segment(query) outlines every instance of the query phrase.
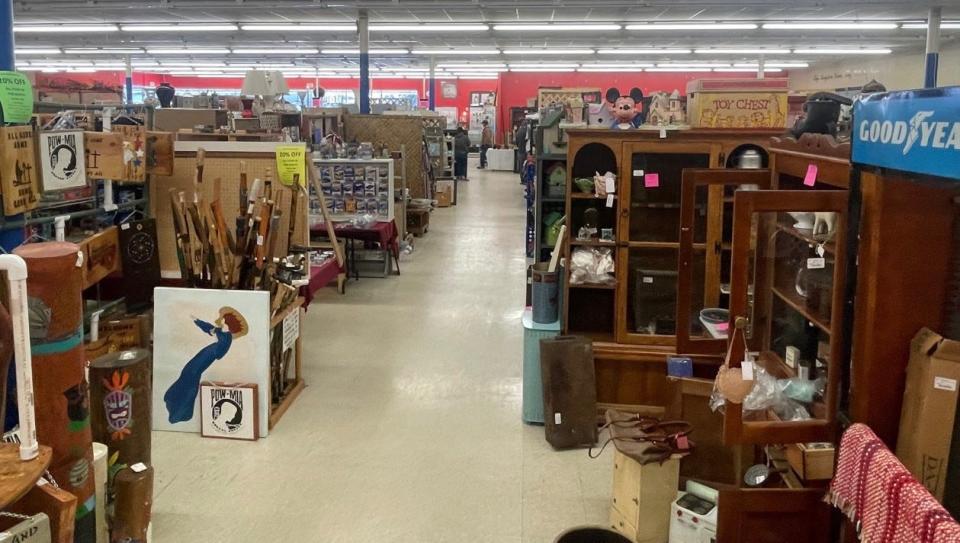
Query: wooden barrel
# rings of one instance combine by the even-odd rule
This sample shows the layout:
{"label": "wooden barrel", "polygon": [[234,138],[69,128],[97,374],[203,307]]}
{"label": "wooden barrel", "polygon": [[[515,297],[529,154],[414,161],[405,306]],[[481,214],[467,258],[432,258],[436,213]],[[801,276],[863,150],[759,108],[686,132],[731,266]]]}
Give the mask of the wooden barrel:
{"label": "wooden barrel", "polygon": [[153,487],[153,468],[144,466],[135,466],[139,471],[129,468],[123,469],[116,474],[114,484],[116,494],[113,512],[113,520],[111,526],[111,543],[145,543],[151,516]]}
{"label": "wooden barrel", "polygon": [[150,465],[151,455],[151,432],[152,372],[150,351],[142,349],[131,349],[107,354],[92,360],[89,369],[91,405],[91,426],[94,440],[107,445],[109,450],[108,459],[118,453],[115,464],[128,466],[141,462]]}
{"label": "wooden barrel", "polygon": [[78,246],[70,243],[47,242],[20,246],[14,252],[26,260],[28,275],[27,283],[34,390],[38,441],[54,450],[49,470],[61,488],[77,497],[75,541],[83,543],[95,541],[95,486],[89,410],[89,393],[84,368],[86,358],[83,345],[82,272]]}

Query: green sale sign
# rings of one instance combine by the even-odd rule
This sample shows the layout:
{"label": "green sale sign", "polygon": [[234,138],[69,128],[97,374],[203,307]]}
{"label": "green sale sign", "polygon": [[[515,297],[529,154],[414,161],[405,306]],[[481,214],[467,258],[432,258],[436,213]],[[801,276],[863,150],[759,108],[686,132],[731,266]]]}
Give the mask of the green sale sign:
{"label": "green sale sign", "polygon": [[0,71],[0,122],[7,123],[29,123],[33,110],[33,96],[32,85],[24,74],[11,71]]}

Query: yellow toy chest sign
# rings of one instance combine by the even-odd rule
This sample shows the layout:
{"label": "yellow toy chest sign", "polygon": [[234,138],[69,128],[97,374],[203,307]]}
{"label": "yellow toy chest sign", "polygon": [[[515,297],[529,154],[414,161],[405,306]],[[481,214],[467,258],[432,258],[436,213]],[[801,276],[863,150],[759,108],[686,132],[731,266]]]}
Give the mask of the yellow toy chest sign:
{"label": "yellow toy chest sign", "polygon": [[708,128],[786,128],[788,108],[786,92],[725,92],[723,93],[697,93],[689,99],[689,112],[692,126]]}

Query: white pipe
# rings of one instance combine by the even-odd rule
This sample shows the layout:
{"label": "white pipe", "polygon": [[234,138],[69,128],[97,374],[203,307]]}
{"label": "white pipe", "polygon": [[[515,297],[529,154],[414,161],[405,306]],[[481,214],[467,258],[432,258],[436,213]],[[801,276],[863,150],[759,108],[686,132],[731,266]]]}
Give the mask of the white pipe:
{"label": "white pipe", "polygon": [[39,453],[39,447],[37,439],[33,385],[32,362],[30,346],[27,283],[27,267],[25,261],[17,255],[4,254],[0,256],[0,271],[6,271],[10,290],[10,313],[12,318],[19,422],[20,454],[21,460],[27,461],[37,457]]}
{"label": "white pipe", "polygon": [[55,235],[55,241],[61,242],[65,241],[65,225],[66,221],[70,219],[70,215],[62,215],[54,217]]}
{"label": "white pipe", "polygon": [[113,181],[109,179],[103,179],[103,186],[104,190],[103,195],[103,207],[104,211],[108,212],[116,210],[118,207],[115,203],[114,198]]}

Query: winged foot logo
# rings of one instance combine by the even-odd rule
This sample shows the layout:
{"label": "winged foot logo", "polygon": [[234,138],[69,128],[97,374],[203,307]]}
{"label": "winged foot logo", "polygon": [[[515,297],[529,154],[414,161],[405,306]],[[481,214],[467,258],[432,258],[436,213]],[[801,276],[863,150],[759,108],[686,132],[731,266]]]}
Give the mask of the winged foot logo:
{"label": "winged foot logo", "polygon": [[901,146],[904,157],[916,147],[927,148],[960,150],[960,121],[933,121],[927,120],[934,116],[935,112],[930,110],[916,112],[910,121],[866,120],[859,123],[858,130],[860,140],[865,142]]}

